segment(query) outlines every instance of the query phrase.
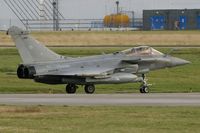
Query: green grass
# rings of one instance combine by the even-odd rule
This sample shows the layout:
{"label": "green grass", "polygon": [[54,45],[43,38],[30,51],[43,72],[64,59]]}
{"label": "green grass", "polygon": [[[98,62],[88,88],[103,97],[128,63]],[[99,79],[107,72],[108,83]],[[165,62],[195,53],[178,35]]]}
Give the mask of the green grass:
{"label": "green grass", "polygon": [[[190,61],[193,63],[188,65],[170,69],[167,69],[151,72],[147,75],[149,83],[154,85],[151,88],[151,92],[200,92],[200,69],[199,71],[200,65],[200,49],[196,48],[183,48],[178,51],[174,52],[174,56],[182,58]],[[24,80],[18,79],[15,73],[18,65],[21,61],[17,51],[15,48],[0,48],[0,93],[50,93],[48,92],[55,93],[65,93],[64,91],[65,85],[49,85],[37,83],[31,80]],[[63,55],[74,56],[72,57],[100,54],[103,52],[108,53],[125,49],[127,48],[107,47],[95,47],[91,48],[83,47],[71,48],[67,48],[51,48],[56,52]],[[128,93],[137,92],[140,84],[136,83],[137,84],[131,84],[109,85],[97,85],[96,93]],[[157,49],[166,53],[170,49],[162,48]],[[81,86],[79,90],[78,88],[78,93],[84,93],[84,92]]]}
{"label": "green grass", "polygon": [[198,133],[200,130],[200,107],[142,107],[126,106],[120,107],[116,106],[81,107],[59,106],[0,106],[0,132],[5,133],[11,133],[15,132],[24,133],[75,133],[128,133],[158,133]]}

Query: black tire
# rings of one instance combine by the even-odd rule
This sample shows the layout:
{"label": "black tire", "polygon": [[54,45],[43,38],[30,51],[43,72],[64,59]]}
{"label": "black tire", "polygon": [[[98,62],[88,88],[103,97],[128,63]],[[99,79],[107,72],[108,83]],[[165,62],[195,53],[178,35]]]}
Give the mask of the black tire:
{"label": "black tire", "polygon": [[146,85],[143,89],[144,93],[149,93],[149,87],[147,86]]}
{"label": "black tire", "polygon": [[72,94],[76,93],[76,89],[77,89],[76,85],[72,84],[68,84],[66,87],[66,91],[68,94]]}
{"label": "black tire", "polygon": [[88,94],[93,94],[95,91],[95,86],[93,85],[86,85],[85,88],[85,92]]}
{"label": "black tire", "polygon": [[140,89],[140,93],[144,93],[143,88],[142,86]]}
{"label": "black tire", "polygon": [[140,93],[149,93],[149,87],[147,86],[142,86],[140,89]]}

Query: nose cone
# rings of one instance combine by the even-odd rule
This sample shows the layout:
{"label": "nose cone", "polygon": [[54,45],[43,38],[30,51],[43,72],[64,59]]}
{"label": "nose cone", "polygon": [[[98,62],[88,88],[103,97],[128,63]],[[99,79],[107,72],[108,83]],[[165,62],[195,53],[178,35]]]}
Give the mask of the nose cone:
{"label": "nose cone", "polygon": [[175,57],[171,57],[170,61],[171,59],[171,64],[170,62],[171,66],[172,67],[184,65],[192,63],[191,62],[178,58]]}

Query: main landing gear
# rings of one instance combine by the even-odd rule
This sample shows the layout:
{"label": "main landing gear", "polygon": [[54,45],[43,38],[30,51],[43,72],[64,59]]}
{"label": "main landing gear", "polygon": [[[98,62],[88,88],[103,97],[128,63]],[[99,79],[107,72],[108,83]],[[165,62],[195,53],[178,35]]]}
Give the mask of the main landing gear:
{"label": "main landing gear", "polygon": [[76,93],[76,89],[79,87],[74,84],[68,84],[66,87],[66,91],[68,94],[72,94]]}
{"label": "main landing gear", "polygon": [[140,87],[140,93],[149,93],[149,84],[148,86],[146,78],[144,74],[142,74],[143,82],[142,80],[142,85]]}
{"label": "main landing gear", "polygon": [[85,85],[85,92],[88,94],[93,94],[95,91],[95,87],[92,83],[91,85]]}
{"label": "main landing gear", "polygon": [[[75,94],[77,89],[79,89],[77,88],[79,87],[74,84],[68,84],[66,87],[66,93],[71,94]],[[95,86],[92,84],[88,84],[87,86],[86,84],[84,88],[86,93],[89,94],[93,94],[95,91]]]}

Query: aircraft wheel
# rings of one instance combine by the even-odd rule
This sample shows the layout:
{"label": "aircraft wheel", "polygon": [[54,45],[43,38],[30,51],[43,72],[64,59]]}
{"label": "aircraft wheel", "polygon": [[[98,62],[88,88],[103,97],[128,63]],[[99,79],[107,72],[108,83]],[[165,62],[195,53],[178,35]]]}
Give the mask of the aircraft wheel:
{"label": "aircraft wheel", "polygon": [[143,87],[140,88],[140,93],[145,93],[143,91]]}
{"label": "aircraft wheel", "polygon": [[93,94],[95,91],[95,86],[93,85],[86,85],[85,88],[85,92],[88,94]]}
{"label": "aircraft wheel", "polygon": [[77,86],[74,84],[68,84],[66,87],[66,91],[68,94],[72,94],[76,93]]}
{"label": "aircraft wheel", "polygon": [[142,86],[140,89],[140,93],[149,93],[149,87],[147,86]]}

